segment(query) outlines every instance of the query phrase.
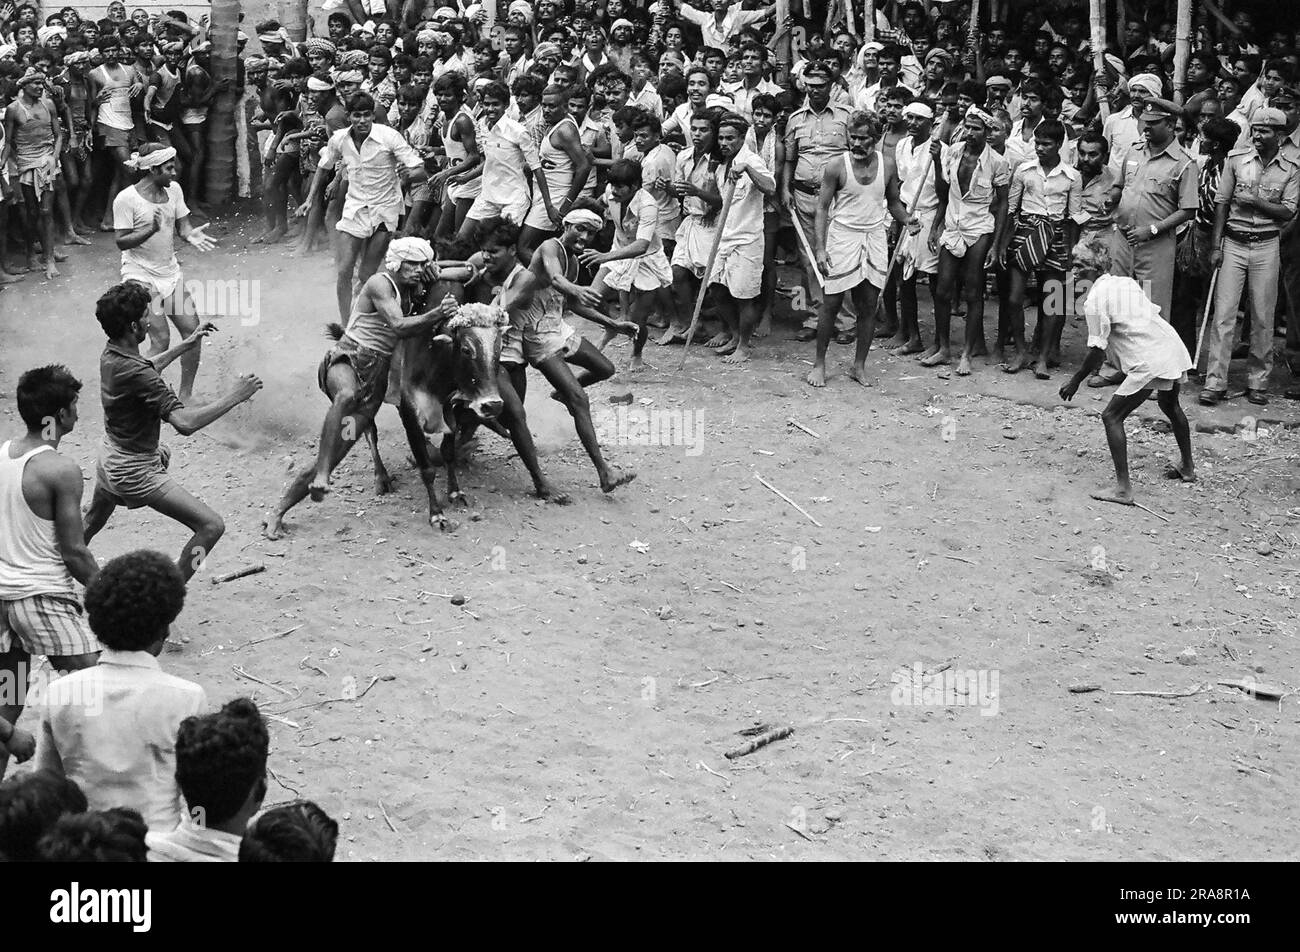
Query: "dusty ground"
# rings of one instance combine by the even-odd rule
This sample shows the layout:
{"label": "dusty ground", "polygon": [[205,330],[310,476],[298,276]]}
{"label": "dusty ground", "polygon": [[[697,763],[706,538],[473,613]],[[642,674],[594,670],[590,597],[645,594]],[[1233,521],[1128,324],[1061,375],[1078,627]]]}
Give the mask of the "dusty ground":
{"label": "dusty ground", "polygon": [[[199,389],[214,395],[237,370],[262,374],[267,391],[196,438],[170,437],[176,473],[228,518],[206,577],[261,563],[266,573],[215,587],[200,575],[181,620],[184,640],[163,656],[168,670],[203,683],[215,701],[247,693],[272,715],[272,800],[311,796],[342,822],[345,859],[803,858],[1142,859],[1293,858],[1300,841],[1288,818],[1300,788],[1296,700],[1260,701],[1214,682],[1249,676],[1291,692],[1299,680],[1294,589],[1300,588],[1300,450],[1294,406],[1275,398],[1254,441],[1231,432],[1250,405],[1187,409],[1209,432],[1193,434],[1202,481],[1186,487],[1159,478],[1174,441],[1153,415],[1129,427],[1137,490],[1155,514],[1093,502],[1086,493],[1111,478],[1093,391],[1063,406],[1049,384],[979,366],[975,377],[943,379],[907,360],[872,354],[869,390],[847,381],[847,350],[835,347],[826,391],[804,386],[812,346],[788,343],[782,326],[749,366],[734,370],[697,351],[679,373],[680,350],[647,352],[656,370],[631,381],[634,413],[680,410],[702,430],[696,446],[620,444],[609,384],[593,392],[616,463],[639,471],[631,487],[605,498],[567,420],[535,375],[528,407],[548,471],[576,496],[567,509],[532,501],[524,468],[489,434],[464,478],[482,517],[445,536],[429,528],[392,408],[381,415],[382,446],[400,485],[377,499],[364,455],[347,460],[326,503],[296,509],[287,541],[262,542],[258,522],[293,467],[310,458],[324,405],[314,377],[333,303],[330,263],[245,246],[252,225],[232,225],[216,254],[185,257],[187,277],[260,281],[260,322],[247,327],[231,317],[205,354]],[[100,434],[93,299],[115,278],[116,256],[102,237],[50,284],[34,277],[0,294],[0,423],[13,434],[15,374],[41,361],[64,360],[86,381],[80,427],[65,446],[90,471]],[[969,704],[896,704],[896,670],[983,673]],[[184,531],[149,514],[119,512],[94,547],[102,559],[142,545],[178,552]],[[751,725],[795,726],[794,735],[732,762],[722,757]],[[760,474],[823,525],[818,528],[758,482]],[[1107,692],[1191,690],[1201,693],[1168,699]],[[1068,332],[1070,364],[1081,358],[1082,331]]]}

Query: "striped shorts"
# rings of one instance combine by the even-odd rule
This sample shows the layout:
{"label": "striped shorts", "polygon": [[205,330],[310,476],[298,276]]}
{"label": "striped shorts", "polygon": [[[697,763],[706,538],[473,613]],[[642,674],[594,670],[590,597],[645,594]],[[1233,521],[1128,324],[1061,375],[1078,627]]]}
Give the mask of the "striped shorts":
{"label": "striped shorts", "polygon": [[102,648],[88,626],[82,607],[74,596],[61,594],[47,594],[12,600],[0,600],[0,653],[20,648],[31,654],[50,657],[81,655],[99,652]]}

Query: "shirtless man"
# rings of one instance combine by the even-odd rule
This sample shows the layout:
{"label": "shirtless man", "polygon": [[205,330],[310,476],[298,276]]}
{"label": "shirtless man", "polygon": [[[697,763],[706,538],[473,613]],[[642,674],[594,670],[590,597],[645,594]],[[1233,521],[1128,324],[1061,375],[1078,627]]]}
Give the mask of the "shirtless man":
{"label": "shirtless man", "polygon": [[47,279],[60,275],[54,263],[60,258],[54,246],[53,202],[63,140],[62,130],[53,100],[46,95],[46,75],[33,67],[19,80],[19,95],[4,113],[4,144],[0,149],[0,164],[7,163],[12,157],[22,195],[29,270],[36,270],[35,244],[38,238],[44,250],[43,259]]}
{"label": "shirtless man", "polygon": [[[329,490],[332,472],[370,427],[387,394],[391,364],[398,339],[430,331],[447,313],[442,301],[424,313],[411,314],[411,295],[434,261],[433,251],[427,240],[407,236],[389,243],[383,267],[365,281],[353,305],[345,330],[320,363],[317,372],[318,386],[332,402],[322,427],[316,462],[301,471],[284,493],[276,509],[264,521],[265,536],[273,540],[284,534],[283,516],[309,494],[313,502],[322,501]],[[359,117],[362,110],[356,107],[360,94],[352,100],[352,117]]]}
{"label": "shirtless man", "polygon": [[116,506],[147,507],[185,525],[193,534],[182,549],[177,565],[187,580],[195,574],[225,532],[222,517],[174,481],[167,473],[171,453],[160,444],[160,424],[166,420],[178,433],[188,436],[209,425],[252,397],[263,385],[255,375],[242,375],[228,394],[206,405],[188,409],[163,380],[160,370],[195,346],[216,328],[210,322],[202,325],[175,347],[147,359],[139,353],[139,345],[148,338],[151,292],[141,283],[130,281],[111,287],[96,303],[96,316],[108,339],[100,360],[105,437],[100,453],[92,499],[84,518],[86,544],[103,528]]}
{"label": "shirtless man", "polygon": [[[603,217],[582,204],[564,216],[561,236],[545,240],[533,254],[525,277],[505,291],[502,301],[521,336],[522,354],[556,388],[553,397],[564,404],[573,418],[577,434],[596,469],[602,490],[607,493],[635,479],[635,472],[614,470],[604,460],[590,415],[590,406],[584,388],[613,376],[615,369],[610,361],[563,320],[566,309],[608,328],[629,332],[626,323],[615,322],[597,310],[601,295],[591,288],[576,285],[579,257],[603,227]],[[525,396],[522,373],[514,380],[521,399]],[[576,378],[568,365],[583,368]]]}
{"label": "shirtless man", "polygon": [[475,117],[465,103],[466,83],[464,75],[454,70],[440,75],[433,83],[433,93],[440,111],[438,119],[447,165],[429,179],[435,193],[441,192],[442,208],[435,231],[436,238],[449,237],[458,231],[481,188],[481,177],[471,177],[483,160],[477,140]]}
{"label": "shirtless man", "polygon": [[380,266],[404,210],[403,184],[418,184],[428,180],[423,161],[398,130],[374,123],[375,102],[369,94],[357,93],[347,101],[349,127],[331,135],[312,182],[310,193],[294,214],[305,218],[319,198],[337,163],[343,163],[348,183],[343,212],[338,224],[336,295],[341,320],[348,321],[351,310],[354,271],[360,266],[357,279],[363,286]]}
{"label": "shirtless man", "polygon": [[[81,385],[64,366],[52,365],[23,373],[17,388],[17,407],[26,429],[25,435],[0,445],[0,517],[6,529],[0,536],[0,683],[19,687],[17,695],[0,691],[0,720],[15,725],[23,709],[32,654],[45,655],[60,674],[90,666],[98,659],[99,647],[75,595],[73,581],[89,584],[99,567],[85,543],[80,507],[84,477],[76,461],[57,452],[61,439],[73,430],[78,418],[77,403]],[[8,753],[0,744],[0,777],[4,774]]]}
{"label": "shirtless man", "polygon": [[986,144],[989,132],[996,120],[988,113],[972,105],[963,123],[964,138],[943,150],[938,169],[937,189],[940,201],[930,239],[930,249],[940,254],[934,298],[936,342],[919,358],[925,367],[948,364],[951,359],[949,338],[953,291],[960,271],[967,304],[965,343],[956,373],[963,376],[971,374],[970,359],[983,349],[984,272],[995,267],[1005,225],[1011,173],[1007,160]]}
{"label": "shirtless man", "polygon": [[824,170],[813,237],[814,251],[825,282],[825,294],[820,310],[814,367],[806,379],[812,387],[824,387],[826,354],[845,292],[852,294],[857,314],[856,353],[849,377],[866,386],[865,361],[874,336],[877,299],[885,283],[888,259],[886,211],[913,235],[920,231],[920,221],[909,217],[901,201],[896,164],[876,148],[882,133],[881,123],[871,113],[857,112],[849,120],[849,150],[840,161],[832,160]]}
{"label": "shirtless man", "polygon": [[113,200],[128,181],[125,166],[130,157],[134,123],[130,102],[133,95],[137,94],[134,69],[122,64],[132,61],[132,54],[116,40],[104,40],[101,49],[105,62],[91,71],[87,76],[96,148],[108,154],[113,165],[101,231],[113,231],[111,219]]}

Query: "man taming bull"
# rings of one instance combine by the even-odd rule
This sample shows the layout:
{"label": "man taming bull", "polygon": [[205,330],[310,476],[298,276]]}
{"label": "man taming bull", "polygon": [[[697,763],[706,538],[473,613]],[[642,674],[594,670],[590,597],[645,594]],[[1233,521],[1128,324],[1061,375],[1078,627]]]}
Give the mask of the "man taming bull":
{"label": "man taming bull", "polygon": [[366,281],[352,306],[347,325],[318,367],[318,384],[332,402],[322,429],[316,462],[298,474],[264,524],[267,537],[275,540],[284,532],[283,516],[306,496],[320,502],[328,492],[332,472],[360,437],[369,429],[388,389],[389,372],[398,339],[428,332],[440,321],[455,312],[456,301],[446,299],[422,314],[411,314],[411,295],[421,281],[436,277],[433,249],[425,239],[406,237],[390,242],[383,267]]}

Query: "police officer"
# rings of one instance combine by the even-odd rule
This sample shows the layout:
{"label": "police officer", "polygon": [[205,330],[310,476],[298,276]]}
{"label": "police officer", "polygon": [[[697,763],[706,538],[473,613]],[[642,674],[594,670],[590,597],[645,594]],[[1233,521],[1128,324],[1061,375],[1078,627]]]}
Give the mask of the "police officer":
{"label": "police officer", "polygon": [[1234,342],[1237,306],[1244,286],[1249,292],[1251,325],[1246,397],[1254,405],[1265,405],[1273,357],[1274,314],[1280,273],[1280,227],[1294,218],[1300,198],[1300,166],[1285,156],[1279,146],[1285,133],[1286,115],[1279,109],[1264,106],[1253,113],[1250,130],[1252,145],[1229,152],[1219,183],[1210,265],[1220,269],[1215,300],[1215,315],[1208,334],[1208,370],[1200,403],[1213,406],[1226,396],[1229,365]]}

